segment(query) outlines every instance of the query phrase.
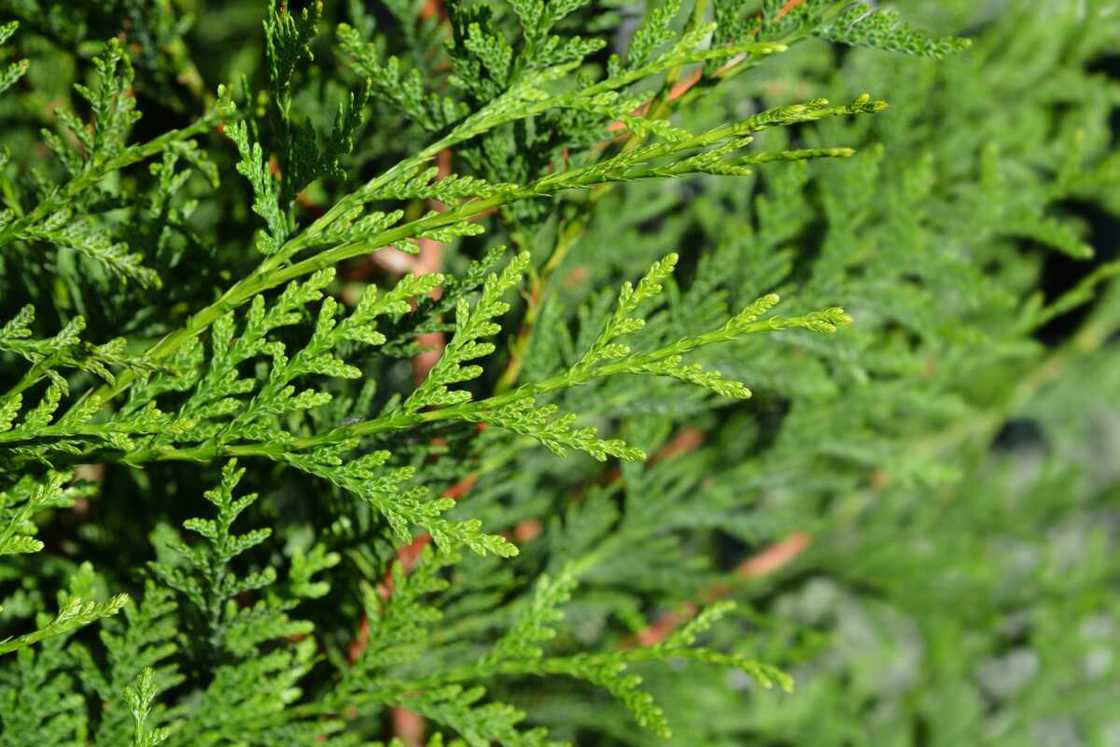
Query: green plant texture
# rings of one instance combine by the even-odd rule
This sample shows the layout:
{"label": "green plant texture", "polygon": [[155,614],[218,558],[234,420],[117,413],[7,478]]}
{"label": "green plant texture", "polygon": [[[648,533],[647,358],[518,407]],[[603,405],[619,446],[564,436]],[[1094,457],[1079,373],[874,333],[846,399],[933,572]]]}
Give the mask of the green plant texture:
{"label": "green plant texture", "polygon": [[0,1],[0,747],[650,745],[898,747],[1120,745],[1120,205],[1120,4],[1115,0],[841,0],[74,0]]}

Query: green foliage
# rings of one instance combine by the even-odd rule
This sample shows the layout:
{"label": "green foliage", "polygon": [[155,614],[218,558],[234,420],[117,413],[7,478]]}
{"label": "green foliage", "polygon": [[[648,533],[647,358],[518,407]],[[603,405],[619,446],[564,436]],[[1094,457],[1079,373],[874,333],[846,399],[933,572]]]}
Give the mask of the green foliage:
{"label": "green foliage", "polygon": [[271,254],[279,249],[289,232],[287,221],[279,204],[279,190],[258,142],[250,145],[248,138],[248,128],[246,122],[238,122],[230,126],[229,130],[231,138],[237,146],[241,159],[237,166],[238,172],[248,179],[254,192],[253,211],[266,222],[267,232],[257,240],[256,248],[263,254]]}
{"label": "green foliage", "polygon": [[134,747],[154,747],[166,741],[170,735],[169,731],[162,729],[151,729],[146,725],[152,711],[152,704],[157,694],[153,682],[152,670],[146,668],[140,676],[135,687],[126,690],[126,697],[135,726],[133,741]]}
{"label": "green foliage", "polygon": [[[29,64],[27,60],[19,60],[10,63],[0,75],[0,94],[13,86],[21,78],[26,74]],[[4,44],[11,38],[18,28],[18,22],[12,21],[0,26],[0,44]]]}
{"label": "green foliage", "polygon": [[0,654],[6,654],[31,645],[45,639],[68,634],[79,628],[116,613],[123,607],[127,600],[126,595],[118,595],[105,602],[85,602],[76,598],[67,599],[54,617],[40,620],[36,630],[18,637],[0,642]]}
{"label": "green foliage", "polygon": [[863,46],[930,57],[938,59],[967,48],[969,44],[967,39],[930,37],[903,21],[897,11],[889,9],[881,10],[871,10],[857,3],[847,8],[838,17],[817,28],[815,33],[823,38],[855,46]]}
{"label": "green foliage", "polygon": [[[21,478],[0,494],[0,555],[32,554],[44,550],[45,544],[35,537],[37,528],[34,518],[41,513],[53,509],[69,507],[87,491],[65,485],[69,476],[59,472],[49,472],[45,477],[38,479],[28,475]],[[69,590],[59,592],[58,611],[53,614],[43,611],[36,617],[34,629],[30,632],[0,640],[0,655],[8,654],[47,639],[66,636],[81,627],[117,613],[128,601],[127,595],[119,594],[103,601],[82,598],[82,593],[92,569],[86,563],[72,579]]]}
{"label": "green foliage", "polygon": [[[808,30],[815,36],[849,45],[867,47],[939,59],[968,48],[970,40],[962,38],[933,36],[906,22],[896,10],[874,8],[875,3],[853,2],[836,2],[832,0],[807,0],[790,4],[782,0],[766,0],[762,5],[759,29],[764,37],[778,37],[796,30]],[[731,2],[727,5],[741,8],[742,3]]]}
{"label": "green foliage", "polygon": [[472,308],[465,300],[460,300],[456,306],[454,335],[442,352],[436,364],[404,404],[405,412],[414,413],[431,406],[437,407],[460,404],[470,399],[469,391],[448,391],[447,385],[470,380],[482,375],[483,369],[476,365],[461,365],[467,362],[490,355],[495,349],[491,343],[479,341],[501,331],[500,325],[493,321],[509,310],[509,304],[502,300],[502,296],[517,285],[530,260],[529,254],[521,253],[500,274],[487,276],[480,298]]}
{"label": "green foliage", "polygon": [[598,3],[576,0],[321,2],[118,0],[66,4],[0,1],[0,745],[457,745],[1108,744],[1117,731],[1116,495],[1118,267],[1107,232],[1120,213],[1120,169],[1114,121],[1120,86],[1104,72],[1120,40],[1115,3],[873,3],[830,0]]}

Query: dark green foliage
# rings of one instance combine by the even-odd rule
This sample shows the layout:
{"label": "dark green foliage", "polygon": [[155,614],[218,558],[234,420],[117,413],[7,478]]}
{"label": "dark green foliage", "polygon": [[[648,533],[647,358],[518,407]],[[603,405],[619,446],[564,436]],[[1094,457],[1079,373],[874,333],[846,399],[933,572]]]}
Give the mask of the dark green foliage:
{"label": "dark green foliage", "polygon": [[1015,0],[875,3],[830,0],[321,2],[164,0],[0,1],[0,745],[640,745],[1110,745],[1120,732],[1117,407],[1120,394],[1120,265],[1107,232],[1120,218],[1119,84],[1107,74],[1120,46],[1120,10],[1112,0],[1041,4]]}

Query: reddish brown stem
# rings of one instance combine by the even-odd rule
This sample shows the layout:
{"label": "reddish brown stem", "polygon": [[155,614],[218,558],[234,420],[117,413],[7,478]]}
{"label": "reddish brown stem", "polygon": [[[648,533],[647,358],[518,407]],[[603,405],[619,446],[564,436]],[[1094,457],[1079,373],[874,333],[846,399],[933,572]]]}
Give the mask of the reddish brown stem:
{"label": "reddish brown stem", "polygon": [[[812,539],[808,533],[797,531],[778,542],[768,546],[746,558],[736,566],[732,575],[743,582],[770,575],[790,563],[811,545]],[[664,613],[655,619],[649,626],[623,642],[623,647],[656,645],[697,614],[701,607],[693,602],[685,602],[676,609]],[[712,585],[700,595],[704,603],[710,603],[729,596],[735,589],[732,585],[723,583]]]}

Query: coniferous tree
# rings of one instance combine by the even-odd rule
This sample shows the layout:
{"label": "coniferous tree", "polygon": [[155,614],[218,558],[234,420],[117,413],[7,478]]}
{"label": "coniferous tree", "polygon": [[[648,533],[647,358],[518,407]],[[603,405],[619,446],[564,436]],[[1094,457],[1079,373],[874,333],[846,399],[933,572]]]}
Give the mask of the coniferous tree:
{"label": "coniferous tree", "polygon": [[1120,46],[1120,9],[1113,0],[1039,4],[1013,0],[879,3],[826,0],[311,2],[168,0],[0,1],[0,635],[0,745],[606,744],[769,745],[1110,744],[1120,736],[1118,503],[1120,264],[1111,254],[1120,209],[1119,83],[1107,73]]}

